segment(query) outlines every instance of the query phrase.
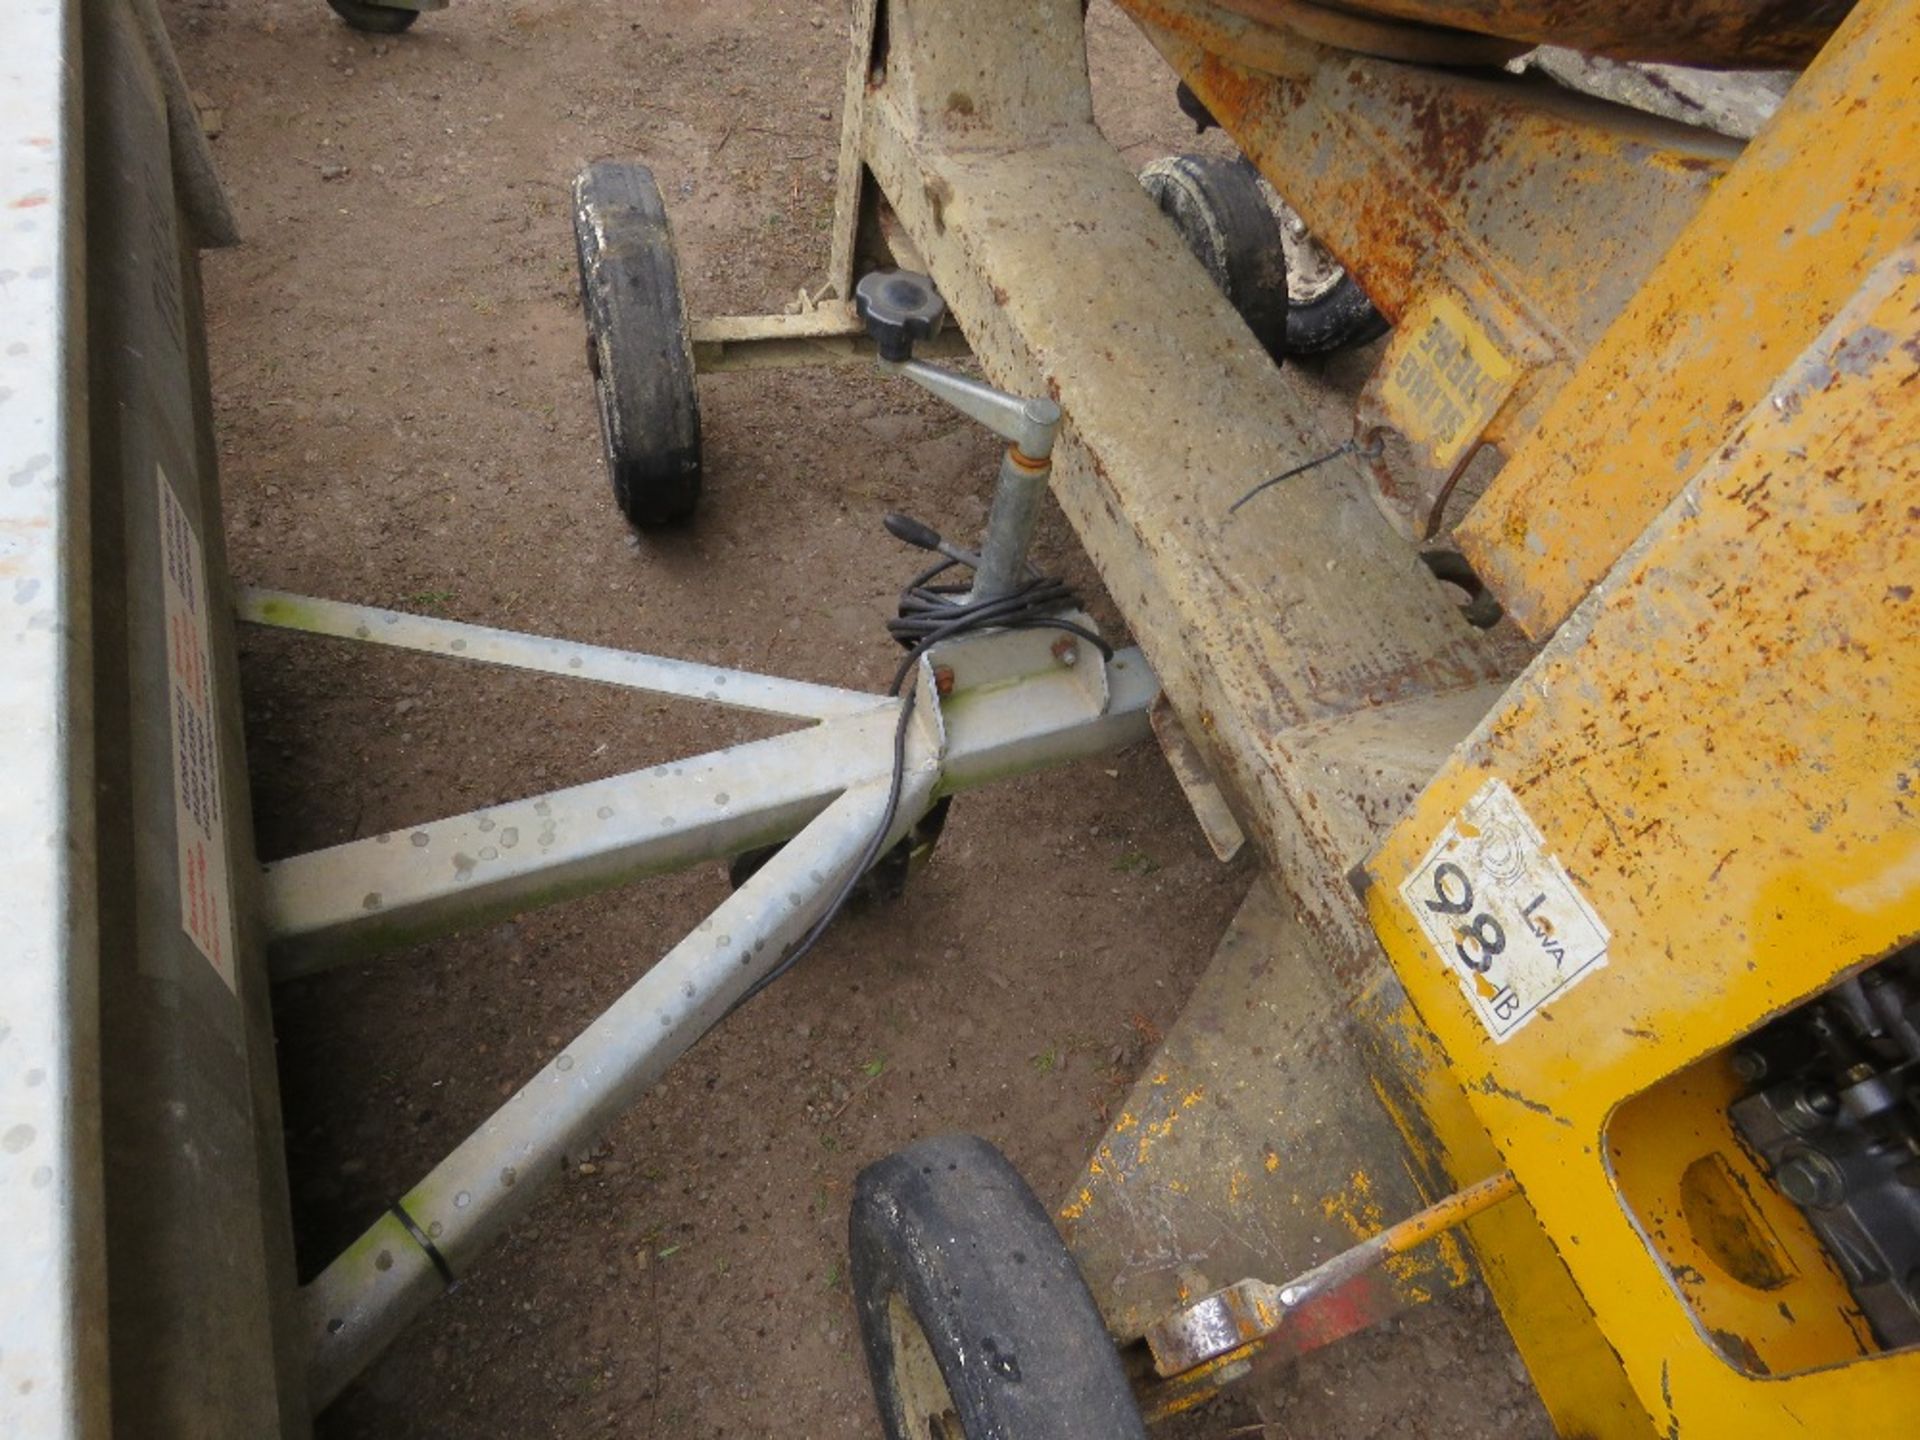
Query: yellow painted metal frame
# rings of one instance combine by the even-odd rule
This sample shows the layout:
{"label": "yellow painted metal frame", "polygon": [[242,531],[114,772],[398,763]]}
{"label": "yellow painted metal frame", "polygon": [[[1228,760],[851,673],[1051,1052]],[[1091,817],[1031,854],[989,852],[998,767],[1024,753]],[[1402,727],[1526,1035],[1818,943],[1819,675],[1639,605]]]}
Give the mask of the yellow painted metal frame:
{"label": "yellow painted metal frame", "polygon": [[[1544,409],[1701,206],[1740,151],[1735,141],[1568,91],[1543,79],[1395,64],[1311,42],[1286,29],[1259,25],[1203,0],[1119,0],[1175,69],[1321,240],[1352,269],[1382,312],[1402,324],[1356,418],[1358,430],[1391,429],[1407,443],[1374,474],[1383,511],[1407,539],[1429,536],[1447,495],[1480,443],[1514,444],[1538,423]],[[1449,352],[1473,352],[1492,381],[1469,398],[1421,348],[1437,317]],[[1437,390],[1448,396],[1435,413],[1420,401]]]}
{"label": "yellow painted metal frame", "polygon": [[[1710,1054],[1914,928],[1905,891],[1851,933],[1812,895],[1783,930],[1754,909],[1773,881],[1821,885],[1832,867],[1789,873],[1824,847],[1900,835],[1885,789],[1791,836],[1792,803],[1866,790],[1913,741],[1914,681],[1887,666],[1914,622],[1871,590],[1912,563],[1915,526],[1885,496],[1915,478],[1912,451],[1876,445],[1914,423],[1896,348],[1816,355],[1753,408],[1818,330],[1753,335],[1751,417],[1690,457],[1688,495],[1636,524],[1645,534],[1512,690],[1524,648],[1462,624],[1407,548],[1373,525],[1357,474],[1329,464],[1255,514],[1222,519],[1249,483],[1325,448],[1304,386],[1275,371],[1138,191],[1131,169],[1094,129],[1074,0],[886,0],[884,26],[857,16],[844,156],[872,177],[996,383],[1057,397],[1068,416],[1052,488],[1154,663],[1185,728],[1290,893],[1224,943],[1196,1005],[1218,1016],[1283,999],[1289,1008],[1251,1041],[1286,1049],[1256,1070],[1182,1021],[1068,1200],[1063,1226],[1116,1334],[1137,1335],[1178,1290],[1299,1266],[1331,1216],[1368,1232],[1456,1183],[1511,1168],[1525,1196],[1470,1222],[1476,1257],[1555,1420],[1569,1434],[1640,1436],[1685,1429],[1815,1434],[1836,1415],[1884,1423],[1915,1385],[1911,1356],[1760,1381],[1858,1344],[1859,1326],[1790,1210],[1762,1199],[1772,1250],[1742,1256],[1728,1237],[1752,1222],[1692,1160],[1728,1149]],[[1448,359],[1449,402],[1515,446],[1616,332],[1643,285],[1747,160],[1735,146],[1522,85],[1343,57],[1289,35],[1262,34],[1200,0],[1121,0],[1261,161],[1320,175],[1334,224],[1306,204],[1307,218],[1371,286],[1368,257],[1388,257],[1379,297],[1412,345],[1434,314],[1500,394]],[[1469,795],[1503,775],[1613,931],[1613,961],[1503,1045],[1493,1045],[1397,900],[1397,887]],[[1365,1144],[1355,1162],[1270,1109],[1273,1078],[1312,1068],[1312,1042],[1344,1050],[1407,1141],[1372,1116],[1359,1079],[1327,1104]],[[1786,1334],[1668,1273],[1725,1263],[1791,1276],[1795,1312],[1826,1303],[1828,1323]],[[1904,278],[1884,276],[1850,321],[1911,338]],[[1838,45],[1920,13],[1920,0],[1864,0]],[[1445,1255],[1392,1276],[1404,1297],[1448,1282],[1459,1269]],[[1563,441],[1577,478],[1606,458],[1584,430]],[[1731,1361],[1705,1337],[1707,1325],[1752,1334]],[[1673,1215],[1712,1220],[1709,1241],[1687,1248]],[[1861,266],[1814,312],[1829,319],[1868,272]],[[1379,850],[1379,838],[1439,766],[1439,777]],[[1363,903],[1343,877],[1371,852]],[[1177,1247],[1152,1248],[1171,1225],[1199,1219]],[[1428,439],[1442,466],[1462,458],[1436,430]],[[839,217],[836,269],[857,230]],[[1472,138],[1448,130],[1464,115],[1487,121]],[[1812,757],[1797,773],[1782,742]]]}
{"label": "yellow painted metal frame", "polygon": [[1780,111],[1730,170],[1570,381],[1561,388],[1456,533],[1459,544],[1517,622],[1536,639],[1551,634],[1764,392],[1782,365],[1830,321],[1871,268],[1906,240],[1920,211],[1920,7],[1911,0],[1864,0],[1789,94]]}
{"label": "yellow painted metal frame", "polygon": [[[1797,1274],[1807,1321],[1716,1344],[1669,1267],[1696,1263],[1718,1289],[1742,1284],[1726,1267],[1727,1246],[1650,1238],[1650,1215],[1672,1235],[1679,1166],[1712,1153],[1743,1161],[1729,1137],[1704,1128],[1723,1103],[1711,1058],[1760,1024],[1920,934],[1920,456],[1920,247],[1910,241],[1875,270],[1837,319],[1782,376],[1460,749],[1366,866],[1368,912],[1421,1019],[1592,1312],[1649,1417],[1692,1435],[1894,1434],[1910,1426],[1920,1391],[1920,1350],[1839,1363],[1834,1329],[1849,1327],[1844,1287],[1802,1255]],[[1609,962],[1500,1044],[1468,1007],[1457,973],[1427,942],[1400,888],[1468,800],[1492,777],[1504,780],[1613,935]],[[1577,1375],[1535,1373],[1558,1419],[1591,1425]],[[1777,1232],[1792,1232],[1794,1212],[1756,1187]],[[1738,1306],[1719,1307],[1715,1326],[1738,1323]]]}

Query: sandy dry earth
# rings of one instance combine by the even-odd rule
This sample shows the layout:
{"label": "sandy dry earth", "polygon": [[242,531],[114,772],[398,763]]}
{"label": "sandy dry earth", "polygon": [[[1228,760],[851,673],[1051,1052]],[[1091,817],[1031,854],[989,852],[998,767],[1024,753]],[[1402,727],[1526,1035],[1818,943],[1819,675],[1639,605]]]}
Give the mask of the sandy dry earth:
{"label": "sandy dry earth", "polygon": [[[661,177],[696,313],[775,309],[823,267],[844,34],[837,4],[613,0],[461,0],[396,40],[352,34],[317,0],[167,0],[163,7],[208,116],[247,243],[206,260],[227,521],[240,580],[844,684],[882,684],[895,655],[880,626],[914,561],[877,528],[884,509],[907,509],[958,536],[978,529],[995,450],[979,431],[856,370],[703,381],[709,495],[696,524],[656,540],[630,537],[606,495],[583,357],[565,189],[586,160],[641,158]],[[934,863],[902,903],[851,914],[796,973],[701,1044],[450,1298],[441,1302],[321,1420],[324,1436],[844,1436],[876,1433],[843,1270],[847,1188],[861,1164],[922,1134],[965,1127],[999,1142],[1045,1198],[1059,1196],[1201,969],[1254,872],[1213,861],[1154,748],[963,797]],[[280,997],[281,1053],[302,1270],[325,1263],[723,896],[725,876],[710,867],[288,986]],[[756,722],[612,692],[313,642],[252,636],[243,655],[259,835],[268,858],[766,733]],[[1496,1322],[1470,1296],[1299,1368],[1270,1387],[1273,1435],[1545,1433]],[[1107,133],[1143,162],[1181,135],[1168,81],[1135,33],[1102,3],[1092,15]],[[1084,587],[1110,629],[1118,623],[1063,521],[1051,514],[1038,558]],[[1240,1434],[1252,1410],[1244,1401],[1189,1423],[1191,1435]]]}

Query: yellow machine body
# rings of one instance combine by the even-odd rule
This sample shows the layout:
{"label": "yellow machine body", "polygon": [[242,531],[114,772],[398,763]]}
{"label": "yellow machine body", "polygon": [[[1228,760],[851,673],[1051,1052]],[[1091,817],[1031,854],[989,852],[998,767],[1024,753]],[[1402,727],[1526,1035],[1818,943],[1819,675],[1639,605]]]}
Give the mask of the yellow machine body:
{"label": "yellow machine body", "polygon": [[[1844,1282],[1797,1209],[1776,1193],[1728,1123],[1731,1045],[1769,1020],[1920,935],[1920,620],[1914,584],[1920,557],[1920,247],[1892,255],[1669,504],[1596,595],[1579,608],[1367,864],[1369,914],[1476,1120],[1521,1182],[1531,1212],[1488,1215],[1476,1237],[1497,1250],[1500,1227],[1537,1224],[1545,1231],[1648,1413],[1693,1433],[1788,1434],[1897,1433],[1920,1396],[1920,1352],[1881,1355]],[[1552,937],[1492,900],[1452,916],[1466,889],[1433,871],[1454,850],[1486,850],[1494,840],[1560,871],[1540,882],[1550,915],[1560,880],[1608,931],[1603,963],[1542,994],[1537,1012],[1505,1035],[1484,1018],[1473,989],[1504,979],[1498,958],[1480,973],[1484,940],[1500,925],[1505,949],[1540,948]],[[1583,1375],[1547,1364],[1534,1373],[1569,1430],[1591,1412]],[[1490,785],[1511,798],[1500,837],[1473,832]],[[1523,1310],[1509,1312],[1523,1354],[1536,1330]],[[1428,916],[1449,912],[1438,943]]]}
{"label": "yellow machine body", "polygon": [[[1521,1195],[1469,1222],[1471,1259],[1451,1233],[1396,1260],[1333,1329],[1345,1334],[1398,1305],[1483,1276],[1557,1425],[1582,1436],[1899,1434],[1920,1401],[1920,1351],[1885,1352],[1816,1233],[1731,1125],[1736,1042],[1920,937],[1920,0],[1838,6],[1397,4],[1331,7],[1290,0],[1119,0],[1159,52],[1396,327],[1366,387],[1330,424],[1328,396],[1259,347],[1094,125],[1078,0],[887,0],[856,11],[833,257],[842,288],[882,196],[902,258],[932,275],[984,372],[1001,386],[1055,397],[1066,416],[1051,488],[1160,678],[1180,765],[1270,866],[1058,1216],[1113,1334],[1134,1340],[1182,1303],[1248,1276],[1285,1277],[1457,1187],[1511,1170]],[[1749,142],[1497,69],[1518,39],[1675,60],[1809,65]],[[1511,622],[1473,629],[1415,552],[1443,537],[1464,552]],[[1196,1404],[1251,1363],[1234,1356],[1177,1379],[1161,1410]],[[1249,485],[1318,456],[1317,467],[1236,511]]]}
{"label": "yellow machine body", "polygon": [[[1532,98],[1470,75],[1392,65],[1308,44],[1280,7],[1125,0],[1176,70],[1399,325],[1357,415],[1360,435],[1390,435],[1415,463],[1373,476],[1380,507],[1411,540],[1449,529],[1518,626],[1545,646],[1365,864],[1365,906],[1412,1007],[1387,1011],[1412,1056],[1410,1142],[1462,1182],[1510,1166],[1528,1201],[1473,1222],[1477,1254],[1556,1421],[1569,1433],[1793,1434],[1894,1433],[1920,1401],[1920,1353],[1883,1354],[1822,1244],[1732,1130],[1730,1047],[1765,1022],[1920,936],[1920,615],[1911,604],[1920,551],[1920,9],[1908,0],[1866,0],[1846,19],[1754,141],[1716,154],[1711,138],[1606,107]],[[1606,937],[1601,962],[1506,1035],[1426,924],[1461,893],[1420,888],[1476,815],[1492,815],[1556,865]],[[1636,41],[1496,6],[1407,4],[1366,10],[1627,55],[1660,50],[1658,16],[1633,21]],[[1465,517],[1446,515],[1456,484],[1482,445],[1505,460]],[[1501,938],[1514,947],[1539,939],[1509,914]]]}

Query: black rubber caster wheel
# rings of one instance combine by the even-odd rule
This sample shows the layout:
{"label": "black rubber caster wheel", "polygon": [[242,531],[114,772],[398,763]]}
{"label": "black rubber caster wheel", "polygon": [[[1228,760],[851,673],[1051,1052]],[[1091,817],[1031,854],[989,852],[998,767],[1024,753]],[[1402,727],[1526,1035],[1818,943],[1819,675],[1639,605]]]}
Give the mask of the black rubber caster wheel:
{"label": "black rubber caster wheel", "polygon": [[330,7],[351,28],[368,33],[393,34],[405,31],[418,20],[420,12],[414,9],[373,3],[369,0],[326,0]]}
{"label": "black rubber caster wheel", "polygon": [[1262,179],[1248,160],[1185,155],[1154,162],[1141,174],[1142,183],[1273,358],[1327,354],[1371,343],[1391,328],[1351,276],[1308,231],[1303,221]]}
{"label": "black rubber caster wheel", "polygon": [[607,466],[616,502],[633,526],[650,527],[685,519],[695,511],[701,488],[701,437],[694,364],[671,229],[652,173],[640,165],[598,160],[586,168],[575,180],[573,214],[583,304],[589,335],[588,350]]}
{"label": "black rubber caster wheel", "polygon": [[1391,325],[1337,260],[1311,235],[1302,219],[1276,195],[1269,192],[1282,237],[1288,276],[1289,300],[1286,347],[1291,355],[1329,354],[1368,344],[1386,334]]}
{"label": "black rubber caster wheel", "polygon": [[1009,1162],[993,1146],[975,1136],[955,1135],[926,1140],[868,1166],[857,1178],[850,1219],[851,1279],[865,1352],[885,1435],[893,1440],[1144,1440],[1145,1431],[1119,1357],[1077,1267],[1044,1210]]}
{"label": "black rubber caster wheel", "polygon": [[1160,210],[1170,218],[1186,243],[1260,343],[1277,362],[1285,353],[1289,301],[1282,235],[1256,171],[1245,161],[1183,154],[1153,162],[1141,173],[1141,183]]}

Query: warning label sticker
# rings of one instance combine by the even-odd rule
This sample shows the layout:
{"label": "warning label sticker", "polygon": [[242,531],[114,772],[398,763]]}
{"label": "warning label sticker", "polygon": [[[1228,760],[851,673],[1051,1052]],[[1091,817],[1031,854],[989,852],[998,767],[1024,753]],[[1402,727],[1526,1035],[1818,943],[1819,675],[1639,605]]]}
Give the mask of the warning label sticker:
{"label": "warning label sticker", "polygon": [[1434,468],[1449,470],[1481,433],[1514,388],[1517,369],[1463,309],[1442,293],[1430,296],[1421,313],[1408,318],[1392,348],[1381,394],[1387,411],[1410,440],[1425,450]]}
{"label": "warning label sticker", "polygon": [[1442,963],[1455,973],[1475,1014],[1498,1043],[1511,1038],[1549,1002],[1606,964],[1610,934],[1504,782],[1491,778],[1444,830],[1423,862],[1399,889],[1400,898],[1420,925]]}
{"label": "warning label sticker", "polygon": [[201,544],[164,470],[156,467],[168,668],[181,921],[184,930],[231,990],[235,986],[230,882],[216,739],[217,734],[205,566]]}

